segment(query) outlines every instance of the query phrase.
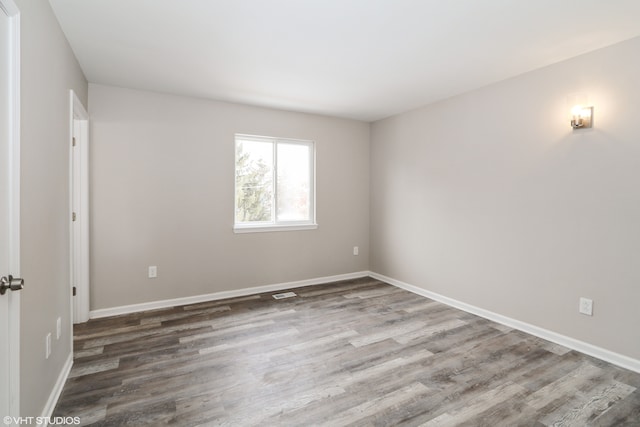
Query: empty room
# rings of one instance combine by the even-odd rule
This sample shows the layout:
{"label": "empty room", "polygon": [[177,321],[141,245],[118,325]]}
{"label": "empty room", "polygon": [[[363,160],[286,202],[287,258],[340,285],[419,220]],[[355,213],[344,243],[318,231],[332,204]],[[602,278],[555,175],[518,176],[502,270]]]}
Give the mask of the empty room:
{"label": "empty room", "polygon": [[0,0],[0,131],[0,414],[3,425],[195,426],[640,426],[640,139],[632,124],[640,114],[640,3],[636,0],[210,0]]}

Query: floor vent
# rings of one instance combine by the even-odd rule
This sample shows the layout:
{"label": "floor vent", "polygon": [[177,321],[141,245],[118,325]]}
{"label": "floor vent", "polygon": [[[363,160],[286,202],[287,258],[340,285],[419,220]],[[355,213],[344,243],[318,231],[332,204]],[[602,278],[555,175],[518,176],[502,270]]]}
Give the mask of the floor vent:
{"label": "floor vent", "polygon": [[284,292],[286,293],[272,294],[273,298],[277,300],[282,299],[294,297],[298,296],[293,292]]}

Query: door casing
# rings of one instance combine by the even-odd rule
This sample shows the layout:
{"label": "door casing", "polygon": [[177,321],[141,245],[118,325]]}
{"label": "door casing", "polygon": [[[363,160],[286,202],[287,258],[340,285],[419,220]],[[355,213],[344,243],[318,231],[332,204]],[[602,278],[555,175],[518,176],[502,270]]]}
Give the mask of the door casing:
{"label": "door casing", "polygon": [[[7,107],[8,138],[0,143],[4,144],[8,154],[0,165],[0,169],[4,169],[8,191],[3,188],[4,197],[0,198],[0,202],[7,211],[7,220],[0,224],[5,230],[6,238],[4,244],[8,245],[8,271],[1,271],[0,275],[21,276],[20,267],[20,15],[18,7],[13,0],[0,0],[0,11],[1,19],[8,19],[8,39],[9,49],[3,53],[7,55],[9,71],[6,76],[7,80],[1,84],[8,84],[9,97]],[[0,383],[0,412],[16,418],[20,413],[20,292],[9,292],[1,297],[0,309],[0,321],[5,328],[2,337],[0,352],[4,352],[1,358],[6,361],[3,383]]]}

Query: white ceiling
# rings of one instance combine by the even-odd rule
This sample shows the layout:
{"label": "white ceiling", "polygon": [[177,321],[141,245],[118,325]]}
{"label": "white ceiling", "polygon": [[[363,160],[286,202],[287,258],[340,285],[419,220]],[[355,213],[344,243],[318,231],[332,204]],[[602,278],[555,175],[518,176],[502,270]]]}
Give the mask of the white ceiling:
{"label": "white ceiling", "polygon": [[97,83],[373,121],[427,104],[640,35],[640,0],[49,0],[88,80]]}

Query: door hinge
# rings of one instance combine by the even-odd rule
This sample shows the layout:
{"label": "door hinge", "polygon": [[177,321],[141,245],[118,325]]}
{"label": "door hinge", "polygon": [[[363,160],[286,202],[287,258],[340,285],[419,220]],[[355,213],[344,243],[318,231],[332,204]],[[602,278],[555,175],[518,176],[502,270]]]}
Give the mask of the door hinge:
{"label": "door hinge", "polygon": [[72,291],[72,296],[76,296],[76,291],[77,291],[75,286],[73,286]]}
{"label": "door hinge", "polygon": [[72,146],[75,147],[76,145],[76,141],[75,137],[72,137]]}
{"label": "door hinge", "polygon": [[76,214],[74,211],[72,214],[72,221],[76,221]]}

